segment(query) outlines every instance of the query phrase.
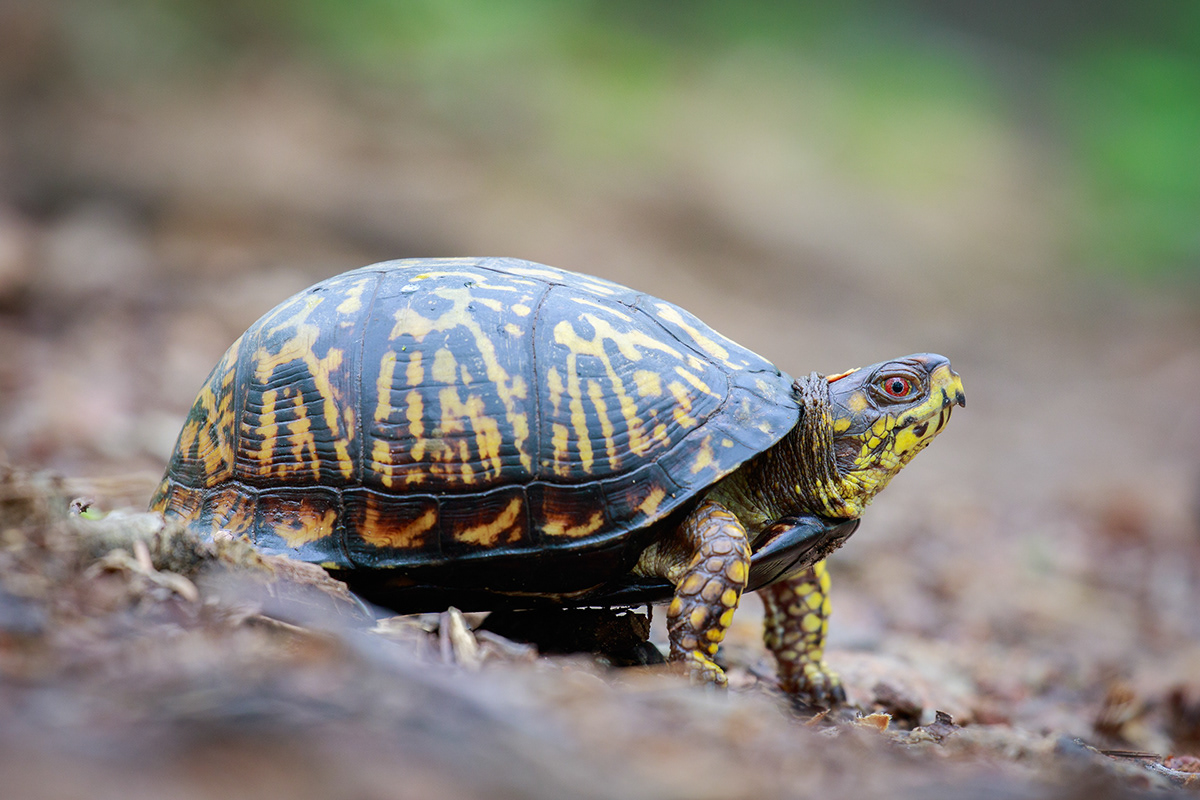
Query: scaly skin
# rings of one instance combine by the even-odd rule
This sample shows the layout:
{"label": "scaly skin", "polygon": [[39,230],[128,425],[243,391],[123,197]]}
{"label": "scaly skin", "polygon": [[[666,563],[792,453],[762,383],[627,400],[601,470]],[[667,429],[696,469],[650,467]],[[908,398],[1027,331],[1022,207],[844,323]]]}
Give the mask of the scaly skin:
{"label": "scaly skin", "polygon": [[698,506],[681,525],[673,538],[652,546],[643,555],[635,572],[668,578],[677,588],[666,615],[671,661],[687,663],[693,680],[722,686],[726,684],[725,674],[713,659],[730,625],[748,579],[751,554],[745,530],[734,514],[716,502],[707,501]]}
{"label": "scaly skin", "polygon": [[845,692],[838,675],[827,667],[823,659],[830,607],[829,593],[830,579],[823,560],[796,575],[763,588],[760,592],[765,608],[764,641],[776,658],[780,687],[800,703],[828,708],[845,702]]}

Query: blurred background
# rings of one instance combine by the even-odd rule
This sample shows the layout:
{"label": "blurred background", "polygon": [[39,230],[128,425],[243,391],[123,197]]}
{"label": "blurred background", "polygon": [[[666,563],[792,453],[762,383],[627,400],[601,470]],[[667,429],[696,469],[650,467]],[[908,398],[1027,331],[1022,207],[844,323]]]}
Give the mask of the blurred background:
{"label": "blurred background", "polygon": [[[970,405],[868,512],[854,541],[834,558],[833,663],[849,680],[879,665],[959,718],[1093,733],[1116,695],[1130,700],[1116,739],[1163,750],[1200,747],[1200,267],[1200,5],[1190,2],[847,2],[835,4],[748,2],[401,0],[0,0],[0,463],[63,472],[106,505],[145,505],[197,389],[225,347],[264,311],[315,280],[379,260],[409,256],[510,255],[604,276],[676,302],[791,373],[834,372],[919,350],[946,353],[964,379]],[[750,600],[731,645],[757,639]]]}

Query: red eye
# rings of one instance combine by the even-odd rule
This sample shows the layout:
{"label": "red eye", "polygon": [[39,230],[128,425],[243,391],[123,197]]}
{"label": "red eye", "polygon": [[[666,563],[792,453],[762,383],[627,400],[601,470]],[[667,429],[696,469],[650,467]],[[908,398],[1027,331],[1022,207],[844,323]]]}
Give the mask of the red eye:
{"label": "red eye", "polygon": [[885,378],[882,382],[882,387],[884,391],[889,397],[896,398],[901,398],[905,397],[911,392],[912,384],[908,379],[898,376],[892,376]]}

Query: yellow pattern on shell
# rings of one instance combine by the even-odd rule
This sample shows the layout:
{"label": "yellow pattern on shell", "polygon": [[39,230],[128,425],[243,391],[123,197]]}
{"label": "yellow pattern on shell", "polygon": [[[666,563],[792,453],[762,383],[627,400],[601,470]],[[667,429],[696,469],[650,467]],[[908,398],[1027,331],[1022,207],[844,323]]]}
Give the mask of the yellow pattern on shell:
{"label": "yellow pattern on shell", "polygon": [[603,511],[595,511],[587,521],[580,525],[571,525],[571,520],[549,519],[543,524],[542,529],[545,534],[554,537],[578,538],[592,533],[600,529],[604,521]]}
{"label": "yellow pattern on shell", "polygon": [[492,546],[497,543],[501,534],[513,528],[518,516],[523,508],[522,500],[515,496],[497,517],[487,522],[465,528],[456,532],[454,538],[461,542],[483,546]]}

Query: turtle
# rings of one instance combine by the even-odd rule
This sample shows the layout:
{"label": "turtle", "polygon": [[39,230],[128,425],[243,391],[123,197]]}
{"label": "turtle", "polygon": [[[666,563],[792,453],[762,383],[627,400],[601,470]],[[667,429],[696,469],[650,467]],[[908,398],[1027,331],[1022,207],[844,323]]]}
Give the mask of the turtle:
{"label": "turtle", "polygon": [[916,354],[825,377],[815,372],[797,380],[674,304],[603,279],[518,259],[452,258],[391,260],[333,276],[282,302],[236,339],[213,369],[190,410],[150,507],[207,537],[221,531],[247,538],[261,550],[321,565],[361,595],[398,612],[635,605],[666,600],[670,656],[700,681],[720,685],[727,681],[715,658],[744,591],[759,590],[766,605],[765,643],[776,656],[782,689],[822,706],[845,700],[840,681],[822,660],[829,609],[826,556],[850,536],[870,499],[947,425],[953,405],[966,405],[961,380],[943,355]]}

